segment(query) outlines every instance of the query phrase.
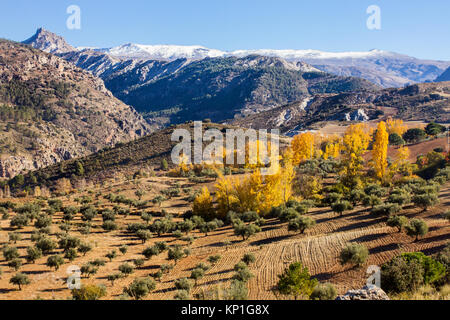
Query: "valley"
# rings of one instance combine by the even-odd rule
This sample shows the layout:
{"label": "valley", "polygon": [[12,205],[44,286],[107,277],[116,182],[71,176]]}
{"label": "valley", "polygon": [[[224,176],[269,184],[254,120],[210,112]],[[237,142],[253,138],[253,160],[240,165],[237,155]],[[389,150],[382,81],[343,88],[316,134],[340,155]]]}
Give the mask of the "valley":
{"label": "valley", "polygon": [[[361,299],[367,299],[368,270],[379,270],[380,282],[370,300],[450,300],[450,162],[449,143],[450,105],[450,62],[420,59],[384,50],[333,52],[314,50],[276,50],[262,49],[225,51],[196,46],[126,44],[109,48],[71,46],[63,37],[39,27],[35,35],[22,43],[0,39],[0,300],[353,300],[356,290],[363,290]],[[250,161],[249,150],[268,150],[276,140],[243,140],[243,150],[215,149],[214,160],[230,152],[234,161],[242,152],[244,163],[191,163],[188,156],[201,152],[195,147],[209,145],[202,133],[213,128],[217,138],[229,130],[280,129],[279,152]],[[179,155],[180,163],[172,163],[171,154],[178,142],[172,141],[175,130],[187,130],[188,151]],[[195,132],[195,121],[201,121],[201,136]],[[276,169],[270,176],[263,173],[269,165]]]}

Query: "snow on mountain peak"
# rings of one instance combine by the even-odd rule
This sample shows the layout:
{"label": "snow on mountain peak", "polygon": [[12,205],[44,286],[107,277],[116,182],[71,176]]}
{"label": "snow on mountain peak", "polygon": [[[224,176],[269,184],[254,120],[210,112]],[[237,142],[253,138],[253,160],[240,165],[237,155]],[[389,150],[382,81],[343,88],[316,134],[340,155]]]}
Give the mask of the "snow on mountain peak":
{"label": "snow on mountain peak", "polygon": [[104,49],[101,51],[113,56],[131,58],[137,58],[161,60],[174,60],[182,58],[189,59],[199,59],[231,56],[240,57],[245,57],[251,55],[257,55],[282,58],[288,60],[293,60],[298,61],[304,59],[362,59],[388,55],[391,53],[380,50],[374,50],[362,52],[327,52],[316,50],[279,50],[269,49],[247,50],[238,50],[230,52],[207,48],[202,46],[159,45],[146,45],[131,43],[108,49]]}
{"label": "snow on mountain peak", "polygon": [[140,58],[160,60],[175,60],[180,58],[193,59],[202,59],[208,57],[222,57],[226,53],[219,50],[210,49],[200,46],[190,46],[168,45],[145,45],[129,43],[127,44],[105,50],[105,52],[113,56],[133,58]]}
{"label": "snow on mountain peak", "polygon": [[287,60],[315,59],[349,59],[353,58],[357,59],[374,57],[388,54],[388,52],[383,51],[379,50],[375,50],[359,52],[327,52],[316,50],[282,50],[262,49],[257,50],[240,50],[232,52],[232,55],[237,56],[245,56],[250,54],[254,54],[266,56],[270,56],[283,58]]}

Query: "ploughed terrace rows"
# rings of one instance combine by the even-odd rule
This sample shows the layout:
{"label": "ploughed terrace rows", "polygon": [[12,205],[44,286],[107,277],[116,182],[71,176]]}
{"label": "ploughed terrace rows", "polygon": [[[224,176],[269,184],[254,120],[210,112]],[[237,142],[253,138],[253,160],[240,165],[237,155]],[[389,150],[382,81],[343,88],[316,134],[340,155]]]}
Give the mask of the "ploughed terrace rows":
{"label": "ploughed terrace rows", "polygon": [[[370,214],[366,208],[358,207],[340,217],[328,208],[314,208],[309,215],[317,221],[317,225],[303,234],[288,233],[286,225],[272,219],[263,227],[263,231],[244,242],[233,234],[231,227],[224,227],[205,236],[196,231],[192,233],[198,238],[190,247],[192,251],[189,257],[181,259],[171,271],[163,276],[156,290],[145,299],[172,299],[175,293],[174,281],[184,277],[189,277],[192,270],[199,262],[207,263],[207,258],[211,255],[221,255],[222,259],[206,273],[192,292],[196,293],[215,286],[228,286],[234,273],[233,268],[245,253],[253,253],[257,260],[249,266],[255,277],[249,281],[249,298],[254,299],[272,299],[277,298],[271,290],[277,282],[277,277],[292,262],[300,261],[309,268],[311,274],[321,281],[334,283],[340,293],[363,286],[367,277],[366,270],[368,265],[380,265],[402,252],[423,251],[427,254],[432,254],[444,246],[450,239],[450,225],[439,215],[450,207],[450,185],[445,185],[440,194],[441,201],[440,205],[425,212],[413,207],[408,207],[401,213],[409,218],[419,217],[426,220],[430,228],[429,234],[416,243],[406,235],[386,226],[383,219]],[[3,271],[0,281],[0,299],[25,299],[46,298],[65,299],[71,296],[67,286],[67,268],[72,265],[79,266],[96,259],[103,259],[107,261],[105,266],[100,267],[98,273],[89,278],[82,278],[83,283],[105,284],[107,288],[107,299],[117,299],[124,287],[128,285],[137,277],[144,277],[156,273],[162,264],[173,264],[173,261],[167,261],[167,251],[146,261],[144,266],[125,278],[115,281],[114,286],[107,280],[107,276],[118,272],[118,267],[125,262],[132,264],[134,259],[143,258],[141,251],[159,241],[166,241],[169,245],[185,243],[169,235],[153,238],[145,244],[122,230],[105,233],[101,227],[94,227],[90,235],[81,235],[74,226],[70,234],[94,245],[92,251],[70,263],[66,262],[58,271],[50,270],[45,264],[47,257],[39,258],[35,264],[24,264],[20,271],[26,273],[32,282],[20,292],[8,281],[14,273],[1,256],[0,267]],[[348,241],[356,241],[367,246],[370,252],[369,260],[362,269],[353,269],[349,266],[341,266],[338,261],[339,251]],[[162,177],[147,179],[145,183],[152,183],[152,189],[143,199],[151,199],[161,190],[181,180]],[[163,203],[162,207],[172,214],[181,213],[187,210],[189,204],[179,197]],[[33,228],[27,227],[20,231],[23,239],[16,243],[20,254],[23,259],[28,246],[32,245],[30,239]],[[112,192],[119,193],[131,197],[136,187],[131,184],[115,184],[111,190],[104,187],[98,190],[105,194]],[[122,229],[128,224],[143,221],[137,216],[118,216],[116,220]],[[9,220],[1,221],[0,240],[1,246],[8,241]],[[54,216],[53,232],[58,231],[58,224],[61,220],[61,212]],[[105,255],[112,250],[117,250],[117,257],[110,263]],[[119,247],[124,244],[128,246],[128,251],[124,256],[118,251]],[[101,226],[101,217],[96,217],[93,226]],[[79,224],[81,220],[78,214],[73,224]],[[73,202],[64,201],[66,205],[73,205]],[[228,246],[223,245],[225,241],[231,241]]]}

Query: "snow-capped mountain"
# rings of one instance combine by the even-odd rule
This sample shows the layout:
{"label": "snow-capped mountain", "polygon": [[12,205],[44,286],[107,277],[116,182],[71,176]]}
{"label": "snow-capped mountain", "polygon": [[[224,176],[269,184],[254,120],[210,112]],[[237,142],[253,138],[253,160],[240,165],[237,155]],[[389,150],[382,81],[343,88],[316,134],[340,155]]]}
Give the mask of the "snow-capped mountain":
{"label": "snow-capped mountain", "polygon": [[206,48],[201,46],[148,45],[132,44],[106,49],[97,49],[97,51],[105,53],[111,56],[129,59],[142,59],[172,61],[179,59],[201,60],[205,58],[228,57],[245,57],[251,55],[257,55],[280,58],[292,62],[304,62],[311,65],[320,70],[342,76],[353,76],[363,78],[384,87],[401,87],[413,83],[433,81],[450,66],[450,62],[444,61],[423,60],[397,53],[374,49],[375,50],[356,52],[352,51],[346,52],[328,52],[316,50],[274,50],[270,49],[248,50],[239,50],[230,52]]}
{"label": "snow-capped mountain", "polygon": [[[362,59],[399,56],[398,54],[375,49],[370,51],[356,52],[327,52],[316,50],[277,50],[269,49],[247,50],[224,51],[198,46],[159,45],[146,45],[129,43],[121,46],[103,49],[95,48],[89,48],[101,52],[106,53],[112,56],[124,58],[137,58],[159,60],[194,59],[199,59],[234,56],[237,57],[245,57],[251,55],[257,55],[281,58],[290,61],[295,61],[313,59]],[[87,48],[78,48],[82,50]]]}
{"label": "snow-capped mountain", "polygon": [[[314,50],[276,50],[268,49],[225,51],[207,48],[202,46],[157,45],[127,44],[110,48],[95,48],[81,47],[76,49],[67,44],[63,38],[41,29],[34,36],[25,42],[39,49],[53,53],[67,53],[71,51],[84,51],[84,56],[91,54],[95,56],[95,63],[98,64],[99,56],[94,53],[103,54],[103,60],[110,60],[159,61],[170,62],[182,59],[188,61],[222,57],[245,57],[251,55],[256,55],[280,58],[293,63],[301,62],[311,65],[319,70],[341,76],[351,76],[363,78],[383,87],[401,87],[408,84],[435,81],[450,65],[449,61],[424,60],[397,53],[380,50],[375,50],[356,52],[329,52]],[[122,63],[112,65],[115,71]]]}
{"label": "snow-capped mountain", "polygon": [[46,52],[54,54],[64,53],[69,52],[77,50],[68,44],[63,37],[57,35],[42,28],[39,28],[35,34],[30,38],[22,42],[25,44],[27,44]]}
{"label": "snow-capped mountain", "polygon": [[151,45],[131,44],[132,43],[107,49],[100,49],[97,51],[101,51],[112,56],[126,58],[156,60],[167,60],[171,61],[179,59],[191,59],[200,60],[208,57],[213,58],[218,57],[222,57],[227,54],[219,50],[210,49],[199,46],[188,46],[166,45]]}

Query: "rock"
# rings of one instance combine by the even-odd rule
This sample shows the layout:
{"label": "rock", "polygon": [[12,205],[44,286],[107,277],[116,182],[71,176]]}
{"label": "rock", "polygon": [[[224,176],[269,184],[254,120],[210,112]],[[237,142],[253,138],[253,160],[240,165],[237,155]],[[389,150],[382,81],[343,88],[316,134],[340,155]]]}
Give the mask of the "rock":
{"label": "rock", "polygon": [[381,288],[374,286],[366,286],[361,289],[357,290],[351,290],[349,291],[345,294],[337,297],[336,300],[390,300],[390,299],[387,295]]}
{"label": "rock", "polygon": [[348,121],[362,121],[364,122],[369,120],[370,119],[368,115],[366,113],[364,109],[359,109],[352,112],[345,114],[345,120]]}

